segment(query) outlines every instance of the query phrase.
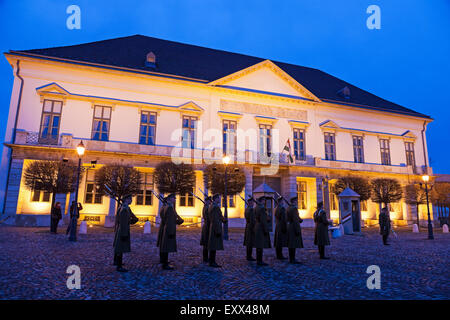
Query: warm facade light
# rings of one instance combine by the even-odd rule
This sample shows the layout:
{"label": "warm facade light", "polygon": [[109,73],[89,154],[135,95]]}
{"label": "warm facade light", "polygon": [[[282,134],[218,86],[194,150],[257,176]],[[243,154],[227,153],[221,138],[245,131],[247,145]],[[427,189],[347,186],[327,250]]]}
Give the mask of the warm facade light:
{"label": "warm facade light", "polygon": [[429,176],[428,175],[424,175],[423,174],[422,179],[424,182],[428,182],[429,180]]}
{"label": "warm facade light", "polygon": [[85,149],[85,147],[82,141],[78,144],[78,145],[76,149],[77,149],[77,152],[80,157],[84,155]]}
{"label": "warm facade light", "polygon": [[222,158],[224,164],[227,165],[230,163],[230,157],[228,156],[224,156],[223,159]]}

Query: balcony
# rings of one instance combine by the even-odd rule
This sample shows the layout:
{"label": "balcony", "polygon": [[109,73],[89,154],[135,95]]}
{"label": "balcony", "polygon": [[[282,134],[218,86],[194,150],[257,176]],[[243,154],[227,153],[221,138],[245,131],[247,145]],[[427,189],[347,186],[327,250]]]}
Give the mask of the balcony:
{"label": "balcony", "polygon": [[[242,164],[275,165],[288,166],[317,167],[321,168],[376,172],[383,173],[406,174],[413,175],[432,174],[431,168],[423,166],[419,167],[400,165],[385,165],[370,163],[356,163],[348,161],[333,160],[325,160],[318,157],[307,155],[305,160],[295,160],[291,163],[286,152],[276,153],[272,152],[270,157],[255,151],[245,150],[244,152],[240,152],[235,156],[231,155],[231,163]],[[191,159],[192,163],[197,164],[216,162],[221,162],[223,155],[221,148],[211,149],[190,149],[172,146],[156,145],[145,145],[134,143],[110,141],[99,141],[87,139],[83,139],[87,150],[92,151],[142,155],[164,157],[175,159]],[[59,147],[63,149],[75,149],[81,139],[75,139],[69,134],[61,134],[59,137],[51,139],[42,139],[37,132],[29,132],[22,130],[16,130],[16,144],[23,145],[36,145],[52,147]]]}

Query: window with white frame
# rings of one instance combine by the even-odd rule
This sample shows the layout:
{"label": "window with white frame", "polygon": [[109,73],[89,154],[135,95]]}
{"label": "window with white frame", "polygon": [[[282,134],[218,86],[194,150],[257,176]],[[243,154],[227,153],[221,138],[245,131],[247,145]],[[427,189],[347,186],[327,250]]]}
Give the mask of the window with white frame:
{"label": "window with white frame", "polygon": [[43,105],[39,137],[39,143],[46,144],[58,144],[60,122],[61,118],[62,105],[62,101],[49,100],[45,99]]}
{"label": "window with white frame", "polygon": [[301,181],[297,182],[297,189],[298,205],[298,209],[302,210],[306,210],[307,208],[307,185],[306,181]]}
{"label": "window with white frame", "polygon": [[295,159],[298,160],[306,160],[305,141],[305,130],[303,129],[294,128],[293,131],[293,137],[294,151]]}

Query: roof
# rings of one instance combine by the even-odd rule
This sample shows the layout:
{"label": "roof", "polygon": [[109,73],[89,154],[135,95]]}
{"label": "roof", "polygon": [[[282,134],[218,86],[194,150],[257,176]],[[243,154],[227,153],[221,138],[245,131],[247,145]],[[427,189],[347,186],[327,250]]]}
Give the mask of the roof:
{"label": "roof", "polygon": [[265,183],[260,184],[258,187],[253,190],[253,193],[276,193],[272,188]]}
{"label": "roof", "polygon": [[[171,41],[140,35],[129,36],[75,45],[31,50],[10,50],[10,54],[35,55],[41,55],[46,57],[75,60],[80,62],[100,64],[115,67],[128,68],[143,71],[161,73],[167,75],[186,77],[208,82],[213,81],[261,62],[267,59],[235,53]],[[371,109],[425,118],[430,117],[381,98],[333,76],[317,69],[270,60],[324,102],[337,103],[362,108]],[[148,52],[153,52],[156,56],[156,68],[145,63]],[[350,91],[350,96],[341,93],[346,92]]]}
{"label": "roof", "polygon": [[350,188],[348,187],[344,189],[338,196],[341,197],[359,197],[361,196]]}

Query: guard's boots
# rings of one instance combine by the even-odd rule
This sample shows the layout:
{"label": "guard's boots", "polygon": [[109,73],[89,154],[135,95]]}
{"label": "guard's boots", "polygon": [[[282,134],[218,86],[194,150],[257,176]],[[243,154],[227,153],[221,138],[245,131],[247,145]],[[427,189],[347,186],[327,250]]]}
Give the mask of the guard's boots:
{"label": "guard's boots", "polygon": [[297,249],[293,248],[289,248],[289,263],[294,264],[300,264],[300,262],[295,259],[295,250]]}
{"label": "guard's boots", "polygon": [[163,263],[162,268],[164,270],[174,270],[174,268],[167,263]]}
{"label": "guard's boots", "polygon": [[282,251],[282,247],[276,247],[276,255],[278,260],[286,260],[287,258],[283,256]]}
{"label": "guard's boots", "polygon": [[247,246],[247,250],[246,251],[247,255],[246,257],[247,261],[256,261],[256,259],[252,257],[252,248],[251,246]]}
{"label": "guard's boots", "polygon": [[260,266],[267,266],[268,264],[263,262],[262,260],[263,256],[263,249],[257,249],[257,265]]}

